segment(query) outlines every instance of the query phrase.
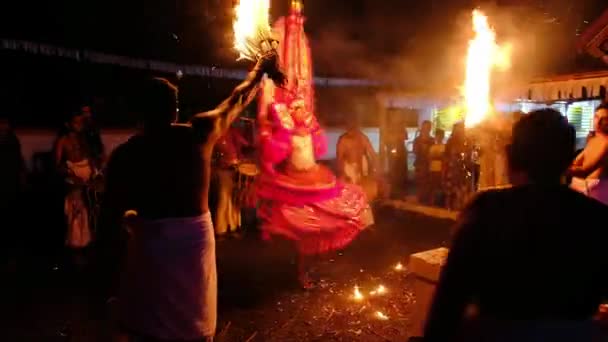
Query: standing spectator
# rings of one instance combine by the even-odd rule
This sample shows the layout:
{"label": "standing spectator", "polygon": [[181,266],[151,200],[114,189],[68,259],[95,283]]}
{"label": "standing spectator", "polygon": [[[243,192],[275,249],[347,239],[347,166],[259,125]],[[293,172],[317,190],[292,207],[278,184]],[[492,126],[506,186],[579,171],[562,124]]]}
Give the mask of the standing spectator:
{"label": "standing spectator", "polygon": [[448,209],[453,210],[458,210],[462,209],[472,190],[472,183],[470,173],[469,151],[466,144],[465,127],[463,121],[453,125],[452,133],[446,144],[445,151],[445,163],[443,173],[443,184],[446,195],[446,204]]}
{"label": "standing spectator", "polygon": [[408,152],[405,145],[408,138],[407,130],[401,126],[400,129],[391,130],[388,135],[385,146],[385,150],[388,160],[388,166],[390,189],[390,198],[396,198],[403,194],[407,188],[408,178]]}
{"label": "standing spectator", "polygon": [[415,164],[414,162],[415,171],[416,189],[419,202],[425,204],[430,203],[430,156],[429,154],[431,146],[434,144],[434,140],[431,135],[432,125],[430,121],[426,120],[422,122],[419,133],[419,136],[415,138],[413,147],[415,156]]}
{"label": "standing spectator", "polygon": [[347,131],[338,139],[337,148],[337,154],[338,170],[339,177],[347,183],[356,184],[362,187],[366,193],[368,201],[372,202],[376,198],[377,192],[377,184],[375,179],[377,167],[377,158],[370,141],[360,127],[358,118],[352,118],[347,125]]}
{"label": "standing spectator", "polygon": [[92,161],[97,169],[101,169],[102,168],[106,158],[105,151],[105,147],[103,143],[100,131],[93,117],[92,111],[90,106],[86,105],[81,107],[81,115],[83,116],[85,125],[83,134],[85,135],[90,150]]}
{"label": "standing spectator", "polygon": [[[127,256],[119,293],[119,318],[122,329],[118,341],[148,340],[191,341],[212,341],[215,334],[217,318],[217,286],[215,242],[208,198],[210,182],[212,151],[217,140],[226,133],[232,123],[249,103],[255,98],[257,87],[264,74],[278,75],[276,55],[261,57],[255,68],[227,99],[212,111],[195,115],[191,125],[177,124],[177,88],[164,79],[155,79],[149,82],[141,97],[142,131],[114,151],[108,163],[106,193],[104,215],[112,226],[119,226],[124,216],[130,233]],[[111,235],[119,235],[116,230],[107,230],[105,241],[112,242]]]}
{"label": "standing spectator", "polygon": [[[63,175],[68,189],[65,198],[64,208],[67,224],[66,245],[76,251],[79,251],[88,246],[92,238],[92,233],[90,228],[88,204],[86,200],[85,191],[94,169],[91,156],[90,147],[84,131],[85,127],[85,119],[83,115],[78,112],[72,115],[67,124],[68,130],[67,134],[60,137],[57,143],[55,153],[55,160],[59,173]],[[76,255],[78,261],[80,261],[80,256]]]}
{"label": "standing spectator", "polygon": [[594,135],[588,138],[588,142],[584,149],[576,158],[569,170],[569,174],[573,176],[572,181],[572,188],[589,196],[607,205],[608,205],[608,105],[605,104],[598,107],[595,113],[594,120]]}
{"label": "standing spectator", "polygon": [[235,187],[235,180],[237,176],[236,169],[241,161],[241,154],[242,146],[248,145],[248,143],[233,124],[226,133],[215,144],[213,157],[214,161],[213,165],[214,177],[218,191],[216,192],[217,196],[217,207],[213,217],[215,229],[216,237],[221,238],[225,237],[229,233],[236,234],[241,225],[241,208],[234,195]]}
{"label": "standing spectator", "polygon": [[[598,339],[592,321],[602,300],[608,296],[608,260],[605,256],[605,246],[608,240],[608,231],[597,225],[608,217],[608,208],[561,184],[561,177],[567,169],[574,151],[574,137],[568,124],[560,113],[550,108],[533,112],[521,119],[514,127],[512,143],[508,148],[509,173],[513,188],[481,192],[462,213],[448,257],[442,272],[425,330],[425,341],[459,341],[528,342],[535,341],[570,342],[605,341],[606,337]],[[468,310],[473,305],[477,310]]]}
{"label": "standing spectator", "polygon": [[437,129],[435,132],[435,143],[431,147],[429,152],[430,164],[429,170],[430,174],[430,192],[431,204],[435,205],[439,202],[437,200],[439,196],[443,197],[443,190],[442,183],[445,153],[445,146],[444,141],[445,135],[445,131],[441,129]]}

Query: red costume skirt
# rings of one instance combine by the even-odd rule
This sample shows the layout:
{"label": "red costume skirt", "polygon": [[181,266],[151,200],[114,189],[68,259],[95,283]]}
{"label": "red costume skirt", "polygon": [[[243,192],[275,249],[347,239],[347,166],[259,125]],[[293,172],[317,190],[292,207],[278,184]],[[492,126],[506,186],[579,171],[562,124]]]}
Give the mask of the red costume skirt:
{"label": "red costume skirt", "polygon": [[315,168],[305,171],[286,170],[275,175],[261,174],[258,183],[258,199],[260,200],[258,214],[263,221],[262,228],[265,236],[280,236],[296,242],[299,252],[305,255],[312,255],[340,249],[347,245],[366,227],[373,223],[371,211],[363,190],[357,186],[338,182],[330,170],[318,164]]}

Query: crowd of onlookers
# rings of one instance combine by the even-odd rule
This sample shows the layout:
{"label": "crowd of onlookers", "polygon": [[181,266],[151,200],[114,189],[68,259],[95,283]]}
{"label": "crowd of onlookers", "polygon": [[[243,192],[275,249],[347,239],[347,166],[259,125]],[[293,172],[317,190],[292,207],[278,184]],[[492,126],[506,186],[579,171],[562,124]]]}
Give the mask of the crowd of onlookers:
{"label": "crowd of onlookers", "polygon": [[[425,339],[431,341],[603,341],[601,328],[593,323],[598,307],[608,296],[608,262],[603,253],[608,234],[601,225],[608,212],[602,201],[605,191],[608,156],[608,107],[602,106],[597,110],[594,122],[594,134],[583,151],[575,151],[575,132],[561,113],[548,109],[532,112],[515,121],[510,142],[505,149],[511,188],[484,192],[469,200],[475,188],[475,160],[469,156],[473,150],[466,139],[464,125],[457,122],[445,144],[445,132],[439,129],[432,135],[432,124],[424,121],[414,144],[417,195],[421,202],[462,209],[462,215],[455,228],[450,253],[442,274],[428,321]],[[106,157],[89,109],[84,107],[72,115],[57,136],[54,152],[55,173],[62,179],[64,217],[80,217],[82,209],[93,210],[93,198],[71,196],[75,189],[96,192],[100,191],[91,180],[96,171],[104,166]],[[27,188],[27,176],[18,138],[6,119],[0,119],[0,156],[4,164],[0,169],[0,186],[4,190],[0,199],[0,214],[9,224],[2,247],[3,262],[9,254],[14,241],[12,225],[23,220],[19,197]],[[66,244],[81,252],[92,240],[68,228]],[[161,146],[166,143],[166,132],[151,121],[148,131],[158,135],[157,140],[140,142]],[[578,178],[585,187],[569,189],[567,181]],[[114,191],[124,188],[127,183],[114,183]],[[83,160],[87,160],[87,171],[78,165]],[[157,157],[155,152],[149,155],[150,162]],[[179,140],[181,144],[191,144],[190,140]],[[142,181],[138,189],[144,189],[146,182]],[[122,161],[135,165],[129,158]],[[118,201],[120,190],[113,195]],[[368,149],[363,143],[362,154]]]}
{"label": "crowd of onlookers", "polygon": [[[607,336],[602,325],[600,304],[607,299],[608,261],[603,252],[608,235],[601,223],[608,214],[606,203],[589,189],[600,183],[605,183],[608,139],[608,107],[602,106],[595,112],[595,135],[573,164],[575,152],[575,131],[560,113],[551,109],[539,110],[524,116],[514,124],[511,140],[506,149],[509,177],[512,187],[480,193],[466,206],[455,228],[447,262],[443,268],[433,304],[428,317],[424,341],[605,341]],[[570,189],[566,183],[570,177],[582,177],[588,189]]]}
{"label": "crowd of onlookers", "polygon": [[413,152],[415,157],[414,166],[415,172],[414,176],[416,197],[419,203],[428,205],[444,207],[456,210],[462,209],[466,201],[475,189],[475,181],[476,165],[472,157],[472,146],[466,141],[464,122],[459,122],[453,125],[449,138],[445,141],[446,133],[443,129],[437,128],[432,136],[432,124],[429,120],[421,123],[418,136],[414,139]]}

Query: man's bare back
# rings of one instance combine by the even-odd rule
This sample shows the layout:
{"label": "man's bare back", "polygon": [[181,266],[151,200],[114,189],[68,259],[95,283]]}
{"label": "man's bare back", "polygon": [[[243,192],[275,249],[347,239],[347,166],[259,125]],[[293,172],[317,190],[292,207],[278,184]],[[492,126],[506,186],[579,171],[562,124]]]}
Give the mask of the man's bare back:
{"label": "man's bare back", "polygon": [[359,173],[364,173],[370,170],[364,170],[363,163],[365,158],[367,160],[368,168],[375,163],[375,153],[367,136],[359,130],[351,130],[341,136],[338,142],[337,151],[337,157],[341,176],[344,176],[344,168],[346,164],[356,165],[356,167]]}
{"label": "man's bare back", "polygon": [[140,217],[151,219],[183,217],[193,217],[201,215],[205,208],[202,202],[203,181],[206,177],[201,148],[190,127],[175,125],[169,127],[165,130],[147,134],[136,135],[127,142],[116,149],[108,166],[107,175],[111,200],[120,202],[121,211],[136,210]]}
{"label": "man's bare back", "polygon": [[340,156],[343,162],[360,162],[361,158],[366,154],[366,138],[361,132],[348,132],[341,136],[339,141],[341,154]]}
{"label": "man's bare back", "polygon": [[261,60],[247,77],[222,104],[213,110],[195,115],[189,124],[175,124],[159,129],[146,131],[118,148],[113,154],[107,169],[107,196],[115,211],[114,215],[121,215],[128,210],[135,210],[140,218],[155,219],[199,216],[209,211],[208,195],[210,186],[211,163],[213,148],[218,139],[226,133],[232,123],[242,111],[256,96],[256,88],[264,73],[270,71],[276,62],[276,56]]}

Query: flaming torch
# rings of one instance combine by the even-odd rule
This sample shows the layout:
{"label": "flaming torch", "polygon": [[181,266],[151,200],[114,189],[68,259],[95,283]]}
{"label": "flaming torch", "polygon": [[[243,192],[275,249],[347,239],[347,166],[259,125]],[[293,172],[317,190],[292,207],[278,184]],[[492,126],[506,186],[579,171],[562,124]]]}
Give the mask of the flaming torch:
{"label": "flaming torch", "polygon": [[233,26],[235,43],[234,41],[234,46],[239,54],[238,60],[246,59],[247,60],[255,61],[262,55],[278,48],[278,41],[273,38],[272,30],[269,23],[269,18],[270,0],[240,0],[235,7],[236,17]]}
{"label": "flaming torch", "polygon": [[473,192],[477,187],[482,188],[496,187],[499,181],[495,177],[496,160],[500,158],[501,149],[497,148],[497,135],[490,126],[483,124],[493,111],[491,96],[491,76],[494,68],[507,69],[510,65],[510,46],[506,45],[502,47],[496,43],[496,34],[489,24],[487,16],[479,10],[474,10],[472,14],[472,23],[475,36],[469,43],[466,65],[466,76],[463,89],[466,110],[465,127],[472,130],[468,139],[470,144],[471,155],[467,157],[472,164],[479,166],[479,173],[470,172]]}
{"label": "flaming torch", "polygon": [[482,122],[490,113],[492,108],[490,96],[491,94],[491,75],[493,67],[498,67],[503,69],[509,66],[510,47],[505,45],[504,49],[497,45],[495,32],[489,25],[487,16],[478,10],[474,10],[472,19],[475,36],[469,43],[468,53],[466,65],[466,77],[464,85],[464,94],[466,106],[466,112],[465,123],[466,127],[472,127]]}

